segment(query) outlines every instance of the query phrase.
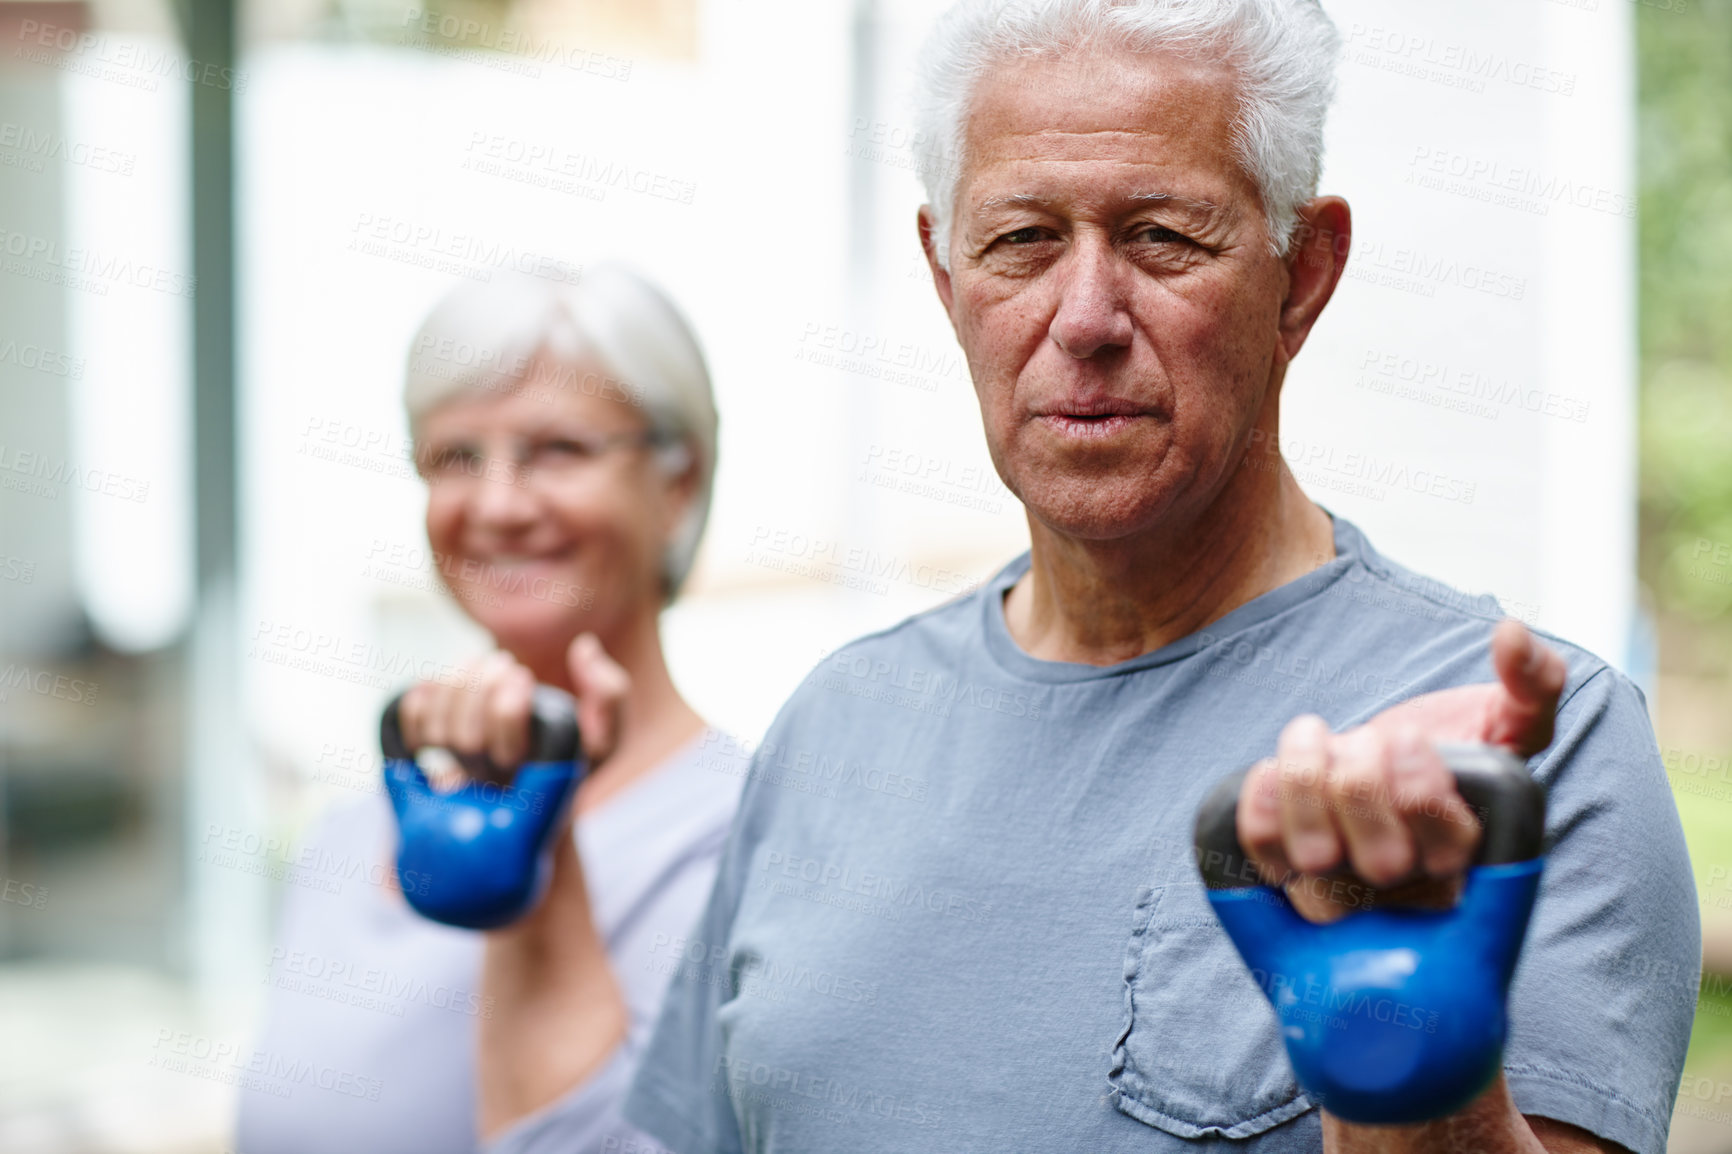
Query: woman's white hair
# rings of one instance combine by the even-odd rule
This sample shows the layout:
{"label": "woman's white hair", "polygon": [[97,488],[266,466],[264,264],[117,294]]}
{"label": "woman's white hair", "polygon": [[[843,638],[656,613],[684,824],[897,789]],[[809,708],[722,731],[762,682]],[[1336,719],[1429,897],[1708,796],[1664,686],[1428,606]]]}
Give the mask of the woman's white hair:
{"label": "woman's white hair", "polygon": [[947,269],[951,228],[966,148],[965,130],[975,84],[996,64],[1012,58],[1052,57],[1087,48],[1116,48],[1140,52],[1167,51],[1225,62],[1238,71],[1239,107],[1233,142],[1239,163],[1260,189],[1273,253],[1287,255],[1297,222],[1297,208],[1316,195],[1323,149],[1323,128],[1341,45],[1338,31],[1317,0],[959,0],[938,19],[919,56],[915,97],[915,167],[921,175],[935,219],[934,241],[940,264]]}
{"label": "woman's white hair", "polygon": [[[409,353],[403,397],[412,436],[419,438],[422,419],[434,408],[464,393],[521,389],[549,402],[574,390],[631,402],[642,408],[656,447],[656,460],[672,475],[696,465],[697,487],[690,506],[668,543],[662,573],[666,600],[673,600],[690,569],[708,517],[715,466],[718,420],[706,363],[693,331],[673,303],[649,281],[620,264],[590,266],[574,284],[523,275],[497,275],[488,282],[465,281],[440,300],[417,331]],[[604,373],[575,371],[597,363]]]}

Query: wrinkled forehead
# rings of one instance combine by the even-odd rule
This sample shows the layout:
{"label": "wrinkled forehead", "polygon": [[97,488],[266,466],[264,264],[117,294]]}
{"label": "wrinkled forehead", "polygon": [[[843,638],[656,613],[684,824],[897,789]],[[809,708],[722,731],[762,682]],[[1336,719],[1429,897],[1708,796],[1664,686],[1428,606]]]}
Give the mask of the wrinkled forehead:
{"label": "wrinkled forehead", "polygon": [[962,212],[1001,205],[1009,198],[1112,192],[1116,195],[1161,196],[1224,207],[1258,200],[1257,188],[1243,167],[1233,141],[1240,107],[1238,74],[1228,64],[1172,53],[1083,48],[1065,54],[1004,61],[981,78],[974,91],[964,125],[963,162],[957,207]]}

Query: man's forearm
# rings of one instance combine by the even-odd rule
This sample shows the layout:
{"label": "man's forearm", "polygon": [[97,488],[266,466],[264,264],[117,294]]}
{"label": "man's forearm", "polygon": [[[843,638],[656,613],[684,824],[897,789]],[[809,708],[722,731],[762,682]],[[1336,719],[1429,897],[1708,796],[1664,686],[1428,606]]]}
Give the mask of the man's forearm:
{"label": "man's forearm", "polygon": [[1366,1126],[1344,1121],[1326,1112],[1322,1115],[1325,1154],[1554,1154],[1539,1138],[1511,1099],[1504,1077],[1500,1074],[1491,1086],[1463,1110],[1432,1122],[1407,1126]]}

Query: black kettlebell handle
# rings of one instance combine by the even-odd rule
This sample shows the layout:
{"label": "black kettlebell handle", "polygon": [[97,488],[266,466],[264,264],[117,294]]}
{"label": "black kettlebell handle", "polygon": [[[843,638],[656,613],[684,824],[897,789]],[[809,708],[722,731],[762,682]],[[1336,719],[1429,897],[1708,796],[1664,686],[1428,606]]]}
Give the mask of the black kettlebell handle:
{"label": "black kettlebell handle", "polygon": [[[577,760],[581,750],[581,738],[577,720],[576,701],[570,694],[548,685],[536,685],[531,702],[529,743],[525,762],[567,762]],[[404,693],[398,693],[383,710],[380,726],[381,751],[387,760],[412,760],[417,751],[409,748],[401,732],[400,708]],[[499,783],[510,782],[515,768],[498,767],[484,755],[459,755],[459,760],[467,771],[476,776]]]}
{"label": "black kettlebell handle", "polygon": [[[1544,842],[1546,791],[1528,775],[1522,760],[1501,747],[1466,743],[1437,743],[1435,748],[1453,774],[1458,792],[1480,820],[1482,831],[1473,866],[1504,864],[1530,860],[1541,855]],[[1242,888],[1263,884],[1255,866],[1237,839],[1236,812],[1242,786],[1250,769],[1229,776],[1214,787],[1199,808],[1194,832],[1198,866],[1208,889]]]}

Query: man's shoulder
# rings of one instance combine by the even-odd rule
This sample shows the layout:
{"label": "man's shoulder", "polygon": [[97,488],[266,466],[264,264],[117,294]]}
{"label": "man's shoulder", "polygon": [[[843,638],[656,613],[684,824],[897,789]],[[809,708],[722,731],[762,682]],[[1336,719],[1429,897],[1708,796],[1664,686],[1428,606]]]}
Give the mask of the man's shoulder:
{"label": "man's shoulder", "polygon": [[1324,596],[1351,602],[1354,632],[1364,632],[1367,645],[1398,645],[1410,652],[1430,651],[1430,660],[1446,664],[1468,663],[1489,665],[1492,630],[1503,620],[1514,617],[1564,658],[1568,671],[1565,699],[1592,679],[1610,691],[1642,697],[1634,683],[1604,658],[1582,646],[1536,625],[1540,607],[1519,601],[1503,601],[1489,593],[1471,594],[1400,564],[1366,545],[1352,560]]}
{"label": "man's shoulder", "polygon": [[959,667],[983,651],[983,602],[1013,568],[1024,560],[1026,554],[1007,563],[978,585],[938,605],[910,615],[886,627],[858,636],[826,652],[803,676],[781,708],[766,737],[767,742],[805,720],[832,726],[839,718],[838,710],[883,698],[876,690],[913,680],[917,684],[931,684],[954,676]]}

